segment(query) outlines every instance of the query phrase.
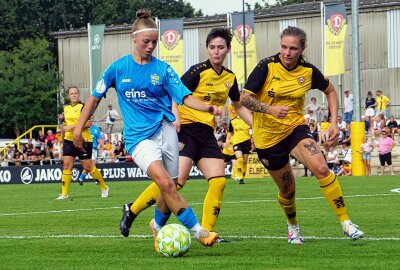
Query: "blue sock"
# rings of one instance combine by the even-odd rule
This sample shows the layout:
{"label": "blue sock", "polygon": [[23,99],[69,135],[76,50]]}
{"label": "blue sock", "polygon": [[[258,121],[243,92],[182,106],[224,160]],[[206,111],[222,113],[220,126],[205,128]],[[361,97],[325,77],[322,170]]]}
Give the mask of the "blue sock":
{"label": "blue sock", "polygon": [[194,213],[191,207],[189,207],[183,211],[177,218],[184,226],[190,229],[192,229],[198,222],[197,218]]}
{"label": "blue sock", "polygon": [[154,221],[161,227],[165,225],[169,218],[171,214],[172,213],[163,214],[165,213],[160,212],[156,206],[155,208]]}
{"label": "blue sock", "polygon": [[88,174],[82,173],[81,174],[79,178],[79,181],[83,182],[85,179],[87,175]]}

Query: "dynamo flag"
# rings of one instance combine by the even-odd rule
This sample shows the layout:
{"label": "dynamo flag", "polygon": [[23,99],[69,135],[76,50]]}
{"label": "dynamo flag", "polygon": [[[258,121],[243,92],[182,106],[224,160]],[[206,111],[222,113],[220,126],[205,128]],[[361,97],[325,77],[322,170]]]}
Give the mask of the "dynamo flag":
{"label": "dynamo flag", "polygon": [[160,26],[159,59],[169,64],[175,71],[179,76],[182,76],[184,72],[183,53],[184,48],[183,33],[183,19],[171,19],[169,20],[160,20]]}
{"label": "dynamo flag", "polygon": [[[231,14],[231,21],[233,32],[233,37],[231,46],[232,56],[232,69],[235,74],[237,78],[238,83],[245,83],[249,74],[254,68],[257,64],[256,43],[255,39],[254,26],[254,17],[253,13],[245,13],[245,21],[243,26],[243,13]],[[244,42],[246,45],[246,73],[245,71],[244,56],[245,58],[244,49]]]}
{"label": "dynamo flag", "polygon": [[338,4],[324,5],[324,76],[331,76],[343,74],[345,72],[344,61],[344,44],[347,27],[347,18],[346,11],[344,3],[340,3]]}
{"label": "dynamo flag", "polygon": [[88,25],[89,51],[89,58],[90,66],[89,64],[90,74],[90,90],[92,90],[102,74],[101,57],[102,48],[104,36],[104,32],[105,26],[104,24],[100,25],[90,25],[90,22]]}

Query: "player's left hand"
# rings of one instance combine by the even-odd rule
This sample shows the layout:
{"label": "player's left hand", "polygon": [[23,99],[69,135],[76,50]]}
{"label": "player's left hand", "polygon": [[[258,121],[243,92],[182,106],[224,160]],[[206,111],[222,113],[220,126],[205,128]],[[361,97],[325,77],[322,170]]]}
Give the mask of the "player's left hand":
{"label": "player's left hand", "polygon": [[80,132],[78,133],[79,132],[74,132],[73,135],[73,142],[75,147],[79,150],[85,153],[86,151],[84,147],[85,146],[85,142],[83,138],[81,133]]}
{"label": "player's left hand", "polygon": [[214,105],[208,105],[207,110],[209,113],[214,115],[217,116],[221,115],[221,113],[222,113],[220,108],[218,106]]}
{"label": "player's left hand", "polygon": [[329,148],[331,146],[335,146],[337,143],[339,135],[339,129],[337,125],[333,124],[331,124],[328,129],[329,138],[327,142],[326,143],[327,148]]}

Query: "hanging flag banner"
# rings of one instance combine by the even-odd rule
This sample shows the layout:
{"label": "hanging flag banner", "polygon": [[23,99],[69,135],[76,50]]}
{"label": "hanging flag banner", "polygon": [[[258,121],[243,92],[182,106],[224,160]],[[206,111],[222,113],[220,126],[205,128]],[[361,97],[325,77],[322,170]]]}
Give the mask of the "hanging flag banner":
{"label": "hanging flag banner", "polygon": [[169,20],[160,20],[160,26],[159,59],[169,64],[175,71],[179,76],[182,76],[184,72],[183,53],[184,46],[183,37],[183,19],[171,19]]}
{"label": "hanging flag banner", "polygon": [[344,44],[347,27],[347,18],[346,11],[344,3],[340,3],[338,4],[324,5],[324,74],[327,76],[331,76],[343,74],[345,72],[344,61]]}
{"label": "hanging flag banner", "polygon": [[92,25],[88,24],[89,51],[89,58],[90,66],[89,64],[90,72],[90,89],[93,89],[94,86],[99,79],[102,73],[101,59],[101,55],[103,43],[105,24],[99,25]]}
{"label": "hanging flag banner", "polygon": [[258,63],[256,51],[256,45],[254,29],[254,17],[253,13],[245,13],[244,20],[243,19],[243,13],[231,14],[231,25],[233,32],[233,37],[231,46],[232,64],[232,69],[236,76],[239,83],[245,83],[249,74],[254,68]]}

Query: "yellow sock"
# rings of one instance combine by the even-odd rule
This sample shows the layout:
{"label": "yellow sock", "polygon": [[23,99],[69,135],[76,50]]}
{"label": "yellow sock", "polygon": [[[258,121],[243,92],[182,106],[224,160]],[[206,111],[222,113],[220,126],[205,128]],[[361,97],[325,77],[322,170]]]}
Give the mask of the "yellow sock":
{"label": "yellow sock", "polygon": [[243,159],[244,158],[240,157],[238,158],[237,159],[237,176],[241,179],[243,179]]}
{"label": "yellow sock", "polygon": [[62,196],[63,194],[65,196],[69,194],[69,190],[70,184],[72,180],[72,171],[68,170],[63,170],[62,173]]}
{"label": "yellow sock", "polygon": [[153,182],[143,191],[135,201],[131,207],[131,211],[136,215],[138,215],[138,214],[152,205],[156,202],[156,200],[160,193],[160,191],[157,185]]}
{"label": "yellow sock", "polygon": [[106,190],[107,188],[103,177],[99,170],[98,171],[97,167],[94,167],[89,173],[93,178],[93,179],[97,180],[99,185],[101,189],[102,190]]}
{"label": "yellow sock", "polygon": [[296,206],[295,197],[294,197],[291,199],[285,199],[281,197],[279,193],[278,194],[278,201],[285,214],[287,218],[287,222],[292,225],[297,224],[296,210]]}
{"label": "yellow sock", "polygon": [[232,169],[231,179],[235,179],[235,178],[237,175],[237,165],[234,165],[233,164]]}
{"label": "yellow sock", "polygon": [[347,208],[345,204],[340,184],[336,176],[333,172],[329,172],[331,173],[326,177],[318,180],[322,191],[326,199],[341,222],[345,220],[349,219],[347,212]]}
{"label": "yellow sock", "polygon": [[225,177],[221,176],[222,177],[217,177],[209,179],[208,184],[208,191],[205,198],[203,205],[202,227],[209,231],[213,231],[220,211],[221,201],[222,203],[223,192],[227,181]]}
{"label": "yellow sock", "polygon": [[247,163],[245,164],[243,164],[243,174],[242,172],[243,176],[242,178],[244,179],[247,171]]}

